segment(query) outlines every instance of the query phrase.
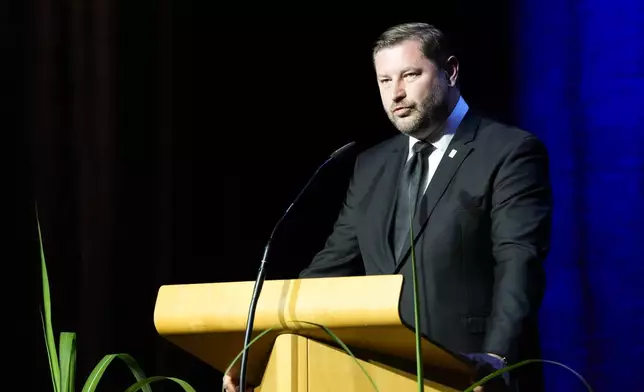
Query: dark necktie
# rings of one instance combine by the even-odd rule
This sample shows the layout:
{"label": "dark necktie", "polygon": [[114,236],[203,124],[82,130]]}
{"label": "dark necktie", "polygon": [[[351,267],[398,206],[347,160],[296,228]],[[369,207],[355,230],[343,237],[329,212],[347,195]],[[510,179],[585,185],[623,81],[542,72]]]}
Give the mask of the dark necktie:
{"label": "dark necktie", "polygon": [[432,153],[434,149],[433,145],[419,140],[412,148],[412,155],[405,164],[402,175],[399,182],[395,215],[393,238],[393,242],[396,259],[396,262],[409,241],[408,237],[411,219],[415,214],[418,205],[423,195],[423,180],[426,178],[428,167],[427,157]]}

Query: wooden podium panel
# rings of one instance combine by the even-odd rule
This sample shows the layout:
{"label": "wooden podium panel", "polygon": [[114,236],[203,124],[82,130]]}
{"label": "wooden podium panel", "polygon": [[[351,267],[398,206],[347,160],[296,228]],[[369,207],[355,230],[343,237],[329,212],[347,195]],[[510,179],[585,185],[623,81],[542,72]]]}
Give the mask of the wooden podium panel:
{"label": "wooden podium panel", "polygon": [[[302,336],[291,334],[283,334],[277,338],[271,355],[268,361],[264,377],[259,387],[255,388],[255,392],[335,392],[339,390],[346,392],[362,392],[375,391],[372,384],[353,358],[344,351]],[[358,359],[361,365],[374,381],[379,391],[416,392],[417,388],[415,375],[385,365],[374,361]],[[424,392],[460,392],[458,390],[435,381],[425,380]]]}
{"label": "wooden podium panel", "polygon": [[[415,362],[415,334],[401,322],[398,308],[403,279],[402,275],[371,276],[282,280],[266,280],[259,298],[256,311],[253,337],[268,329],[272,330],[251,346],[248,358],[247,376],[250,384],[258,385],[271,366],[277,366],[278,358],[288,355],[273,345],[284,334],[292,334],[322,342],[333,342],[324,330],[310,323],[325,326],[336,334],[351,349]],[[254,281],[243,282],[210,283],[162,286],[159,290],[154,315],[155,326],[160,335],[223,373],[242,348],[249,305],[252,294]],[[460,379],[470,379],[474,373],[472,363],[425,339],[421,342],[425,367],[454,375]],[[280,372],[287,366],[279,362]],[[314,372],[307,377],[316,377]],[[351,366],[359,369],[355,363]]]}
{"label": "wooden podium panel", "polygon": [[260,385],[255,390],[255,392],[309,392],[309,387],[308,370],[309,366],[308,347],[309,339],[297,335],[289,334],[282,334],[276,338],[271,354],[268,360],[263,378]]}
{"label": "wooden podium panel", "polygon": [[[362,392],[375,391],[373,385],[351,356],[342,350],[308,339],[308,373],[309,387],[308,392],[331,392],[340,390],[344,392]],[[389,367],[375,361],[367,361],[358,359],[362,366],[373,380],[380,392],[390,391],[405,392],[417,392],[417,380],[415,375]],[[424,386],[424,392],[462,392],[456,389],[425,379]]]}

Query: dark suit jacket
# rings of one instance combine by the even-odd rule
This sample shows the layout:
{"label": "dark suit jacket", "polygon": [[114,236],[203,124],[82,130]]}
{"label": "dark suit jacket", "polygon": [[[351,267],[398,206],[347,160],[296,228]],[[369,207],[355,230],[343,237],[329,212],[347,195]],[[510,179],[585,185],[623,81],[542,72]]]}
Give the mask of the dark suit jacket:
{"label": "dark suit jacket", "polygon": [[[533,134],[474,115],[470,109],[457,130],[429,185],[413,224],[421,309],[421,330],[425,337],[451,350],[464,353],[491,352],[507,357],[510,362],[538,354],[536,314],[541,301],[544,284],[542,264],[549,248],[552,203],[547,152],[543,144]],[[408,153],[409,137],[400,134],[365,151],[358,156],[343,207],[324,248],[301,274],[301,278],[401,273],[405,276],[400,306],[401,318],[405,324],[414,325],[410,250],[396,261],[389,240],[399,176]],[[457,150],[453,157],[449,156],[451,150]]]}

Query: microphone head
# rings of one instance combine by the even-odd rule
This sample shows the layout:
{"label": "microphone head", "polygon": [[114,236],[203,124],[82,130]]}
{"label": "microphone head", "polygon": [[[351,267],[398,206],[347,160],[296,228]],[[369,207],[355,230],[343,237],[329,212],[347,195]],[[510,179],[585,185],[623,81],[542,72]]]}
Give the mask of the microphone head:
{"label": "microphone head", "polygon": [[357,142],[353,141],[346,144],[335,151],[331,154],[331,158],[337,159],[339,157],[344,153],[353,147],[356,143]]}

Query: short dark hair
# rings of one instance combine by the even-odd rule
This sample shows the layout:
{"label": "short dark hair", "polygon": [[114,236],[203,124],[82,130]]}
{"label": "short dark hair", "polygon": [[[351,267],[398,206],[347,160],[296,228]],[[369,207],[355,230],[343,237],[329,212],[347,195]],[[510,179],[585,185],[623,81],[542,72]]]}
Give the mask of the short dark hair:
{"label": "short dark hair", "polygon": [[417,40],[421,45],[421,49],[425,57],[434,62],[440,69],[446,69],[448,59],[452,54],[446,37],[442,31],[430,24],[417,22],[400,24],[389,28],[380,35],[374,45],[372,55],[375,56],[380,50],[392,47],[397,45],[404,41],[411,40]]}

